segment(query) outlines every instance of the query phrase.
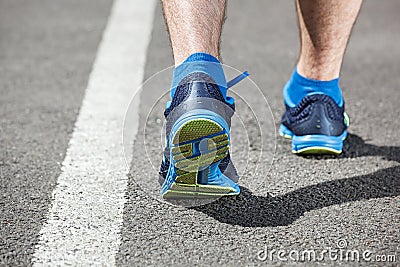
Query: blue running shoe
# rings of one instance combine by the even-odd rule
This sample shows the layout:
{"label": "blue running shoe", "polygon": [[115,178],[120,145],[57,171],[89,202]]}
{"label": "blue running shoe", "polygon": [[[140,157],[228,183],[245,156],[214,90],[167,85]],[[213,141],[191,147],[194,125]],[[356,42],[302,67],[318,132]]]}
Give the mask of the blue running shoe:
{"label": "blue running shoe", "polygon": [[312,94],[306,96],[294,107],[289,107],[285,102],[286,110],[282,118],[279,132],[281,136],[292,139],[292,152],[298,154],[333,154],[337,155],[342,152],[343,142],[347,135],[347,129],[349,125],[349,119],[344,110],[344,102],[341,107],[336,103],[332,97],[324,94]]}
{"label": "blue running shoe", "polygon": [[162,195],[165,199],[188,198],[206,198],[230,195],[238,195],[240,191],[238,184],[238,174],[230,159],[229,149],[230,143],[230,129],[231,119],[235,110],[234,102],[232,98],[225,99],[218,86],[211,77],[203,72],[194,72],[185,77],[176,88],[173,99],[164,112],[166,120],[166,146],[159,174],[162,187]]}

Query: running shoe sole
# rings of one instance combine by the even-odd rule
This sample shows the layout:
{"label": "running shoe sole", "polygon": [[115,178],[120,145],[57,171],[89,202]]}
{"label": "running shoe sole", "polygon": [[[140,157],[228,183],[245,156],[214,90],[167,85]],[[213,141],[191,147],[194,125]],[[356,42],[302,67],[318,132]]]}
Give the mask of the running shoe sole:
{"label": "running shoe sole", "polygon": [[208,198],[219,197],[229,195],[239,195],[238,189],[231,187],[207,184],[208,174],[210,165],[219,161],[226,157],[228,154],[230,142],[228,133],[221,124],[211,119],[205,118],[194,118],[182,123],[171,137],[170,164],[169,171],[174,178],[171,184],[163,194],[163,199],[190,198]]}
{"label": "running shoe sole", "polygon": [[[279,134],[283,137],[292,140],[292,152],[296,154],[307,155],[323,155],[325,154],[338,155],[342,153],[343,143],[347,136],[347,130],[343,131],[343,133],[339,136],[335,136],[319,135],[315,134],[311,135],[298,136],[294,135],[292,131],[285,126],[281,124],[279,130]],[[349,119],[348,115],[344,112],[345,122],[346,126],[349,127]]]}

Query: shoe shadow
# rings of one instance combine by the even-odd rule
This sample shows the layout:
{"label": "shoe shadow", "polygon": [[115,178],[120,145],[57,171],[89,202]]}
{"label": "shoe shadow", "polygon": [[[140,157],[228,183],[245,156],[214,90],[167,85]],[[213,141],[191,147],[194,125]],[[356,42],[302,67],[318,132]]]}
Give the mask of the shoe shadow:
{"label": "shoe shadow", "polygon": [[400,147],[396,146],[377,146],[372,144],[368,144],[360,137],[354,134],[349,134],[347,138],[344,143],[343,153],[340,157],[348,158],[352,158],[366,156],[381,156],[385,159],[389,161],[393,161],[400,162]]}
{"label": "shoe shadow", "polygon": [[328,155],[299,155],[302,157],[308,159],[315,159],[319,160],[323,159],[340,158],[353,158],[367,156],[380,156],[384,159],[389,161],[393,161],[400,162],[400,147],[396,146],[378,146],[371,144],[366,143],[362,138],[357,135],[349,133],[344,143],[343,148],[343,152],[340,156]]}
{"label": "shoe shadow", "polygon": [[283,195],[274,197],[270,196],[258,196],[254,195],[246,188],[241,188],[242,194],[234,198],[222,198],[210,204],[192,208],[210,216],[221,222],[234,225],[239,225],[245,227],[270,227],[290,225],[306,212],[330,206],[353,201],[396,196],[400,195],[400,166],[396,166],[365,175],[325,182],[301,188]]}

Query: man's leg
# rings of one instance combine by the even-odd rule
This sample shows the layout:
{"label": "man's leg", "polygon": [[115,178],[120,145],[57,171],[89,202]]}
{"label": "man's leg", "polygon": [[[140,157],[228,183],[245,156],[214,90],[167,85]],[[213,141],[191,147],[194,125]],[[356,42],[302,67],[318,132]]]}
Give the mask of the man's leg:
{"label": "man's leg", "polygon": [[305,77],[317,80],[326,81],[332,80],[338,78],[343,58],[350,35],[361,6],[362,0],[296,0],[299,25],[301,36],[301,50],[297,68],[299,73]]}
{"label": "man's leg", "polygon": [[168,27],[176,67],[192,54],[200,52],[207,53],[219,59],[220,54],[219,51],[221,32],[225,16],[226,0],[162,0],[164,16]]}
{"label": "man's leg", "polygon": [[280,129],[280,134],[285,137],[292,138],[292,152],[297,153],[320,154],[332,153],[337,154],[342,153],[343,141],[347,135],[348,118],[344,111],[344,102],[339,84],[339,76],[343,58],[352,28],[359,12],[362,0],[296,0],[301,39],[301,45],[300,54],[297,66],[291,78],[284,88],[284,99],[286,106],[286,112],[282,118],[282,123]]}
{"label": "man's leg", "polygon": [[236,182],[238,178],[236,170],[231,163],[229,153],[230,121],[234,111],[233,99],[227,96],[227,84],[222,66],[219,60],[219,48],[221,32],[225,14],[225,0],[163,0],[163,9],[170,36],[174,56],[175,66],[170,94],[172,99],[167,105],[165,113],[166,119],[166,131],[167,143],[160,171],[160,176],[162,184],[162,194],[165,199],[184,197],[190,198],[231,195],[238,195],[240,190]]}

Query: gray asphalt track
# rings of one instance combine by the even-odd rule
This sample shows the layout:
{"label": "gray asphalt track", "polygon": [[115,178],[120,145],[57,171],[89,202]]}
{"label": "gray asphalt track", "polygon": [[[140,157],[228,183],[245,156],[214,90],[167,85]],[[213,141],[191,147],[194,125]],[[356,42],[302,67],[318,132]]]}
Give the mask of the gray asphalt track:
{"label": "gray asphalt track", "polygon": [[[255,175],[263,181],[264,186],[255,190],[243,187],[241,196],[231,199],[222,199],[206,206],[191,208],[176,207],[154,200],[138,187],[138,181],[152,180],[157,174],[149,166],[143,143],[143,129],[139,129],[139,134],[135,143],[131,175],[129,183],[122,230],[122,243],[117,256],[117,266],[150,265],[257,265],[262,264],[315,266],[316,262],[303,262],[271,260],[261,261],[256,256],[261,249],[295,251],[314,250],[319,252],[328,247],[337,248],[338,244],[346,243],[346,250],[371,251],[372,255],[396,255],[396,263],[375,263],[371,265],[399,266],[400,232],[400,161],[399,120],[400,48],[399,18],[400,2],[396,0],[379,1],[367,0],[364,5],[348,49],[342,72],[342,84],[347,110],[351,118],[350,136],[345,144],[345,152],[338,158],[325,157],[309,158],[295,156],[290,153],[290,142],[277,138],[274,161],[271,170],[268,162],[261,162]],[[111,1],[10,1],[0,1],[0,176],[0,265],[29,265],[41,226],[46,220],[45,216],[79,108],[96,51],[111,5]],[[293,1],[247,1],[231,0],[228,5],[228,18],[223,32],[222,55],[225,63],[241,70],[248,70],[267,98],[277,123],[283,110],[281,90],[295,64],[298,47],[298,38]],[[169,43],[160,10],[158,6],[147,58],[145,78],[172,64]],[[349,263],[327,259],[324,263],[330,265],[367,265],[365,261]],[[149,92],[142,92],[141,107],[153,105]],[[163,118],[161,113],[150,115],[150,123]],[[237,112],[246,118],[247,112],[239,102]],[[235,131],[236,140],[246,139],[245,132]],[[149,157],[156,158],[162,152],[151,148]],[[267,151],[274,150],[275,142],[264,146]],[[141,112],[141,122],[146,120],[148,112]],[[151,132],[147,138],[158,138],[158,133]],[[238,142],[236,150],[246,149],[242,143]],[[159,88],[170,85],[159,81]],[[254,162],[249,162],[249,169],[255,168]]]}
{"label": "gray asphalt track", "polygon": [[45,215],[49,208],[51,195],[55,185],[73,128],[96,52],[111,6],[111,1],[65,1],[10,1],[0,1],[0,118],[1,122],[0,139],[0,264],[25,265],[29,263],[42,225],[46,220]]}

